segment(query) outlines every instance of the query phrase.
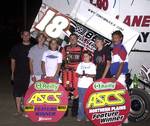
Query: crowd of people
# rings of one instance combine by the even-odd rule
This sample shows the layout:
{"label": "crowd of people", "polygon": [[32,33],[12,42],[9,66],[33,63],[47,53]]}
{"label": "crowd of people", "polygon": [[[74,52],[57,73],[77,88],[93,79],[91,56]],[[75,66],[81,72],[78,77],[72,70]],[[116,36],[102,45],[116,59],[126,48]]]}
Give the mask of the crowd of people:
{"label": "crowd of people", "polygon": [[13,89],[13,93],[15,100],[17,111],[16,115],[22,114],[20,107],[21,99],[25,94],[29,87],[35,82],[43,78],[48,78],[57,82],[62,83],[69,96],[70,91],[73,95],[73,103],[71,111],[73,116],[77,117],[77,121],[81,121],[85,119],[88,121],[85,115],[83,105],[83,101],[85,93],[87,89],[92,83],[94,81],[98,79],[105,78],[110,78],[111,83],[117,80],[123,84],[126,88],[125,79],[125,75],[128,71],[128,58],[126,50],[122,43],[123,41],[123,35],[121,31],[114,31],[112,34],[112,46],[107,46],[103,38],[98,36],[95,40],[96,49],[94,53],[90,52],[82,47],[78,45],[78,36],[73,32],[69,37],[69,44],[62,48],[59,48],[59,43],[58,39],[52,38],[49,42],[48,46],[45,45],[46,37],[43,33],[39,33],[36,38],[37,44],[33,46],[30,42],[30,32],[25,30],[21,33],[22,43],[17,44],[13,47],[10,53],[11,63],[11,78],[14,82]]}

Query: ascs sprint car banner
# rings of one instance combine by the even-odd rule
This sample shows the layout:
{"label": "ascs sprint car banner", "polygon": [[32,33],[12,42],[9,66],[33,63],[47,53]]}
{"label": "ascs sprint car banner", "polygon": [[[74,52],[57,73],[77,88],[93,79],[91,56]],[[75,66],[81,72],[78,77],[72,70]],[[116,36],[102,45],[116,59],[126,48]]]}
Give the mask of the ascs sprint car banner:
{"label": "ascs sprint car banner", "polygon": [[71,17],[86,26],[92,29],[96,32],[104,36],[109,39],[111,39],[111,34],[116,30],[120,30],[123,34],[124,35],[123,42],[124,46],[125,46],[128,53],[130,52],[137,39],[139,35],[139,33],[132,29],[128,26],[125,24],[124,24],[115,18],[111,17],[112,16],[107,15],[98,8],[87,2],[83,0],[84,1],[80,1],[76,2],[76,4],[73,10],[72,9]]}
{"label": "ascs sprint car banner", "polygon": [[53,38],[59,38],[63,40],[66,36],[68,37],[72,32],[76,33],[78,36],[78,44],[87,49],[93,52],[95,49],[95,38],[98,36],[100,36],[104,38],[106,44],[109,45],[111,44],[111,40],[110,40],[85,26],[74,20],[70,17],[63,14],[52,8],[47,6],[47,5],[43,3],[35,20],[30,31],[31,31],[31,36],[35,38],[37,36],[38,32],[44,32],[46,35],[48,39]]}
{"label": "ascs sprint car banner", "polygon": [[[149,50],[150,48],[150,43],[149,45],[150,39],[150,11],[149,7],[150,3],[150,0],[83,0],[95,6],[106,14],[110,16],[118,19],[122,22],[126,24],[130,27],[131,27],[140,33],[140,34],[134,47],[134,49],[141,50]],[[82,0],[42,0],[44,4],[45,2],[49,7],[49,5],[64,14],[70,14],[75,5],[77,1],[84,1]]]}
{"label": "ascs sprint car banner", "polygon": [[103,36],[104,37],[106,42],[110,44],[111,36],[112,32],[116,30],[120,30],[123,32],[124,36],[124,40],[123,44],[124,44],[128,52],[131,50],[139,34],[135,31],[131,29],[126,25],[114,18],[114,19],[105,14],[99,10],[99,9],[83,0],[84,1],[77,2],[72,11],[71,15],[67,16],[62,14],[56,10],[50,7],[43,3],[33,25],[31,29],[32,36],[35,37],[39,31],[45,32],[48,37],[56,38],[61,37],[59,38],[64,39],[65,36],[69,36],[73,30],[74,31],[79,35],[79,44],[84,47],[87,47],[90,51],[94,51],[95,47],[94,40],[97,35]]}

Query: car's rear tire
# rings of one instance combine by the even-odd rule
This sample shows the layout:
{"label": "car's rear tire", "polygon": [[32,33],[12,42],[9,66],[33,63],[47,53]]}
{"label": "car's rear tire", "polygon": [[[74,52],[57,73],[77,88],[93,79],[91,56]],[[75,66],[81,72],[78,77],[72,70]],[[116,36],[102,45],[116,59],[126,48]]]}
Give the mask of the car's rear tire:
{"label": "car's rear tire", "polygon": [[131,101],[131,107],[129,115],[129,121],[137,122],[145,120],[149,118],[150,116],[150,95],[145,91],[141,89],[137,89],[139,88],[135,89],[132,89],[130,93]]}

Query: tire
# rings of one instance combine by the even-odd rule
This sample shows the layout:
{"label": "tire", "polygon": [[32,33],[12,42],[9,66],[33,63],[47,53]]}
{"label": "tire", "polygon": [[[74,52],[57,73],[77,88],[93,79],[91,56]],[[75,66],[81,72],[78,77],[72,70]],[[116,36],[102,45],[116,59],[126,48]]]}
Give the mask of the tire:
{"label": "tire", "polygon": [[131,107],[129,115],[129,121],[135,122],[144,121],[142,120],[147,120],[150,116],[150,95],[145,91],[141,89],[136,88],[138,89],[132,89],[130,93],[131,103]]}

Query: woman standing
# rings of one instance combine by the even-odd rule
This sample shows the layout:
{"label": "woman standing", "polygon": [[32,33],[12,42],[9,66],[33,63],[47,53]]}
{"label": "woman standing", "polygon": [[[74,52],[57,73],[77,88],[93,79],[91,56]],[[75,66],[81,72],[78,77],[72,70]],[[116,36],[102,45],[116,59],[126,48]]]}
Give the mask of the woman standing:
{"label": "woman standing", "polygon": [[42,58],[42,67],[43,77],[45,76],[50,79],[53,80],[57,81],[58,83],[59,79],[59,74],[62,62],[62,54],[57,50],[58,48],[58,40],[56,39],[51,39],[50,44],[49,42],[49,47],[50,49],[44,52]]}

